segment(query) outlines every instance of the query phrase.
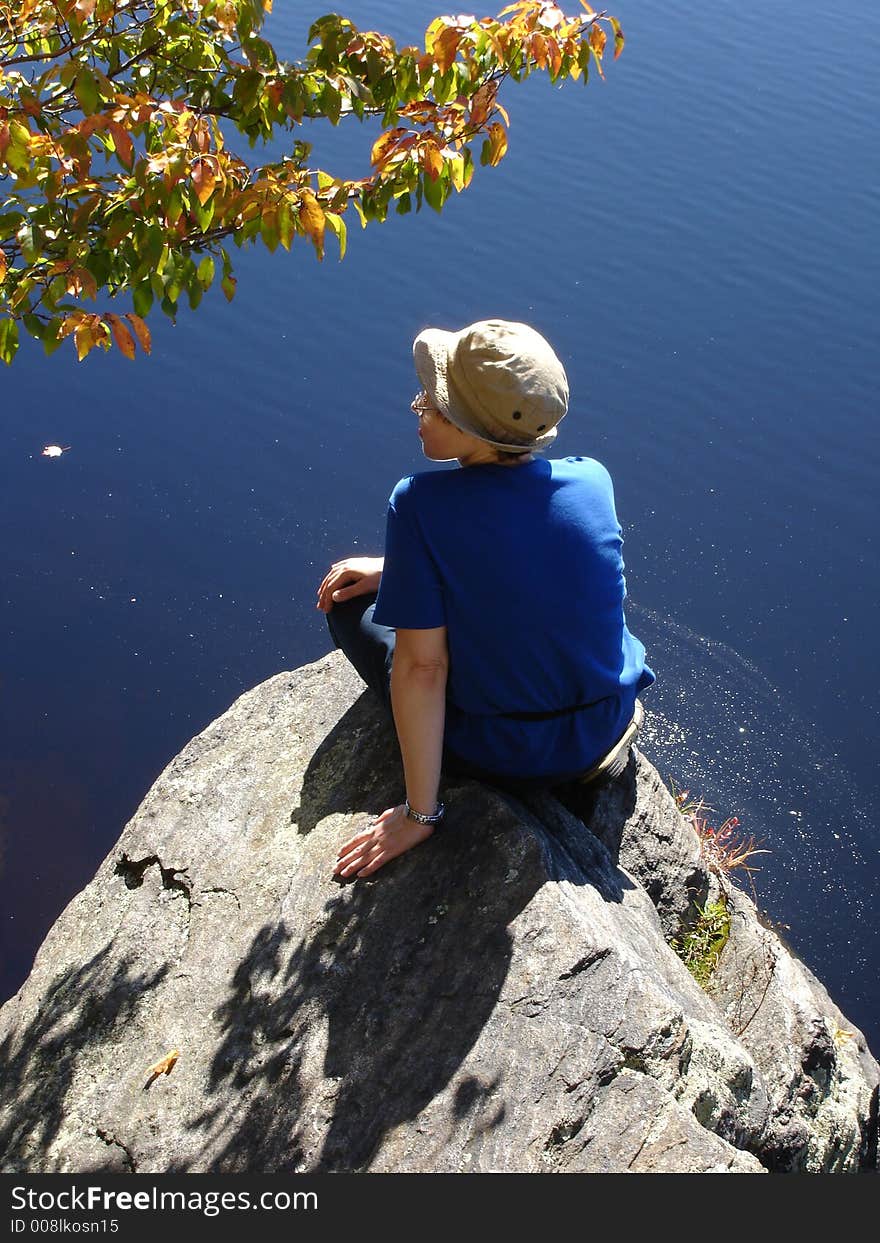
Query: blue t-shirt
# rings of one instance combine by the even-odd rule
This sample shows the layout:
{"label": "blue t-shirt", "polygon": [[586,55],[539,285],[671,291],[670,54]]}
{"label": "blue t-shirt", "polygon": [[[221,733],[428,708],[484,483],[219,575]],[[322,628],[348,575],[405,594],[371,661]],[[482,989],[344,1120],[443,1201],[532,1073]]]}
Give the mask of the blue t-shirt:
{"label": "blue t-shirt", "polygon": [[[396,629],[425,629],[446,626],[450,661],[445,740],[450,750],[473,764],[505,776],[566,778],[591,766],[613,745],[632,717],[636,694],[654,681],[642,644],[627,631],[624,614],[625,585],[621,530],[615,511],[611,477],[599,462],[582,456],[557,460],[536,459],[517,466],[488,464],[410,476],[398,482],[389,501],[384,567],[373,620]],[[577,705],[589,705],[552,719],[522,720],[505,714],[557,711]]]}

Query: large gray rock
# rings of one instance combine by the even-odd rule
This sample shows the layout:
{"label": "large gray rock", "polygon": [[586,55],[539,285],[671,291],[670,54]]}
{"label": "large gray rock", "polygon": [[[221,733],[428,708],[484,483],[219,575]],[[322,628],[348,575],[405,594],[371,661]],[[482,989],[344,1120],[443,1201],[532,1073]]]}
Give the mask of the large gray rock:
{"label": "large gray rock", "polygon": [[[642,757],[584,812],[594,832],[549,794],[518,800],[470,782],[448,785],[445,827],[422,846],[365,881],[342,885],[331,877],[337,847],[361,822],[402,797],[394,737],[342,657],[335,655],[252,689],[189,745],[161,775],[93,880],[53,927],[21,992],[0,1010],[0,1151],[4,1171],[741,1171],[866,1168],[876,1154],[877,1065],[818,983],[782,945],[769,988],[757,974],[745,1027],[736,966],[765,954],[763,931],[746,899],[735,899],[738,934],[723,959],[717,1002],[700,990],[667,944],[666,936],[718,882],[701,865],[698,843]],[[151,1079],[148,1068],[174,1048],[180,1055],[170,1074]]]}

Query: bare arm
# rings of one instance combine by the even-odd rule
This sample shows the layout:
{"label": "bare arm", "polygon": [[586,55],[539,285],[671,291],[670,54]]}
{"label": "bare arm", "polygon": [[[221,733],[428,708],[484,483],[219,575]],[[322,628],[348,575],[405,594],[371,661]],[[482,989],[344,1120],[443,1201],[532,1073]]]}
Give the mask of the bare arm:
{"label": "bare arm", "polygon": [[432,815],[436,807],[442,756],[448,664],[446,627],[430,630],[398,630],[391,679],[392,706],[405,774],[407,798],[414,809]]}
{"label": "bare arm", "polygon": [[[436,810],[442,758],[448,661],[446,627],[429,630],[398,630],[391,679],[392,708],[402,757],[408,802],[414,810],[430,815]],[[383,812],[371,826],[347,842],[339,852],[335,873],[344,877],[370,875],[385,863],[424,841],[433,833],[433,826],[420,824],[407,817],[405,804]]]}

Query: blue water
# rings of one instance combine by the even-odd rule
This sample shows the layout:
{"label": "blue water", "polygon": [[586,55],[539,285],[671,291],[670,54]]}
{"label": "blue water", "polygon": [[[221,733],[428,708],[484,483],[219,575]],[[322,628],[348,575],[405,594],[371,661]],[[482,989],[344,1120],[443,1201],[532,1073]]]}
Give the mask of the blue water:
{"label": "blue water", "polygon": [[[880,932],[873,912],[880,871],[873,697],[880,612],[877,535],[878,252],[875,229],[880,173],[874,121],[880,21],[869,0],[855,0],[842,21],[813,6],[779,0],[765,26],[731,6],[673,3],[659,10],[617,5],[629,42],[605,82],[555,88],[542,79],[504,89],[512,123],[510,155],[438,215],[429,210],[362,231],[352,216],[347,260],[318,263],[304,239],[271,257],[261,248],[238,254],[239,295],[231,306],[213,294],[174,325],[153,317],[154,357],[131,362],[98,352],[79,365],[68,348],[47,360],[29,345],[0,377],[2,650],[0,669],[3,997],[17,990],[48,927],[93,873],[165,762],[248,686],[322,655],[330,645],[313,594],[328,562],[350,552],[380,552],[386,498],[395,480],[422,465],[408,404],[415,387],[409,343],[424,325],[455,327],[492,315],[532,322],[552,340],[569,371],[573,400],[557,452],[593,454],[611,469],[625,533],[631,628],[644,640],[656,673],[644,749],[660,769],[765,840],[757,896],[846,1012],[880,1050]],[[374,130],[353,122],[315,136],[314,162],[349,176],[365,174]],[[355,22],[416,42],[437,5],[386,2],[345,7]],[[307,21],[279,3],[269,32],[291,56],[301,50]],[[73,446],[59,461],[39,456],[47,443]]]}

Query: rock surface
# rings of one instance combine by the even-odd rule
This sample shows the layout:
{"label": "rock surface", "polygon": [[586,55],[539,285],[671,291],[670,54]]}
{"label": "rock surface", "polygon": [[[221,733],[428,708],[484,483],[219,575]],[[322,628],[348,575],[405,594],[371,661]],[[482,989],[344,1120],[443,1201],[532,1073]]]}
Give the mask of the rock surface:
{"label": "rock surface", "polygon": [[[701,861],[699,843],[649,764],[637,755],[622,778],[574,811],[546,793],[520,800],[468,781],[446,785],[447,822],[428,842],[367,880],[341,886],[331,875],[337,847],[363,820],[401,799],[401,775],[394,737],[342,657],[336,653],[312,665],[274,677],[245,695],[183,750],[160,777],[89,886],[71,903],[48,935],[23,990],[0,1010],[0,1162],[5,1172],[584,1171],[670,1171],[857,1170],[876,1166],[878,1065],[819,983],[760,921],[748,897],[732,890],[733,932],[709,996],[698,987],[666,942],[720,883]],[[149,1076],[149,1068],[174,1049],[180,1056],[168,1075]]]}

